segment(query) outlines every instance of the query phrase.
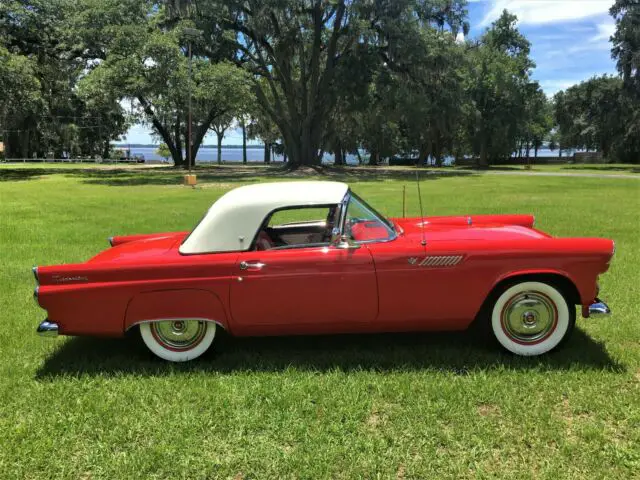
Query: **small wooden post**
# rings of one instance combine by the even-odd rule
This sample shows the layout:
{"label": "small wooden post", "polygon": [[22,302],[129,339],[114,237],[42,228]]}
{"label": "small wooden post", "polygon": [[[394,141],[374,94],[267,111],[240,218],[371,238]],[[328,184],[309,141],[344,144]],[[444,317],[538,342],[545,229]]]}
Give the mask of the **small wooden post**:
{"label": "small wooden post", "polygon": [[403,218],[406,218],[406,187],[407,186],[403,185],[403,193],[402,208],[402,212]]}
{"label": "small wooden post", "polygon": [[196,176],[197,175],[189,173],[185,175],[184,176],[184,185],[187,186],[195,187],[197,183]]}

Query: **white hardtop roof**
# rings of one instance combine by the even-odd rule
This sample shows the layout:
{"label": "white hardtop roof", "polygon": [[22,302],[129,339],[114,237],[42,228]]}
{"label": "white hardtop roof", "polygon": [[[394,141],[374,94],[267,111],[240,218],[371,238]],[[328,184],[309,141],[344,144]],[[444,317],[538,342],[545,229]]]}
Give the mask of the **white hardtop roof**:
{"label": "white hardtop roof", "polygon": [[180,253],[188,254],[239,251],[248,250],[257,232],[267,215],[277,209],[300,206],[334,205],[341,203],[348,190],[348,185],[340,182],[315,181],[265,183],[243,186],[227,192],[214,203],[205,216],[180,247]]}

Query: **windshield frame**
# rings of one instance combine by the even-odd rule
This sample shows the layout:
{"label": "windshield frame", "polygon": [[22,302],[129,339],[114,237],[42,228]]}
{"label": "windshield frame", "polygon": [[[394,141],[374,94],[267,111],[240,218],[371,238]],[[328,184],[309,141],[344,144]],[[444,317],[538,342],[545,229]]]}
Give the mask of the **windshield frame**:
{"label": "windshield frame", "polygon": [[396,239],[398,235],[394,223],[381,214],[374,208],[351,190],[349,188],[341,204],[340,221],[339,225],[340,231],[340,236],[345,235],[345,229],[348,209],[350,201],[353,198],[378,219],[389,231],[389,237],[384,239],[360,240],[353,240],[356,244],[377,243],[383,243],[392,241]]}

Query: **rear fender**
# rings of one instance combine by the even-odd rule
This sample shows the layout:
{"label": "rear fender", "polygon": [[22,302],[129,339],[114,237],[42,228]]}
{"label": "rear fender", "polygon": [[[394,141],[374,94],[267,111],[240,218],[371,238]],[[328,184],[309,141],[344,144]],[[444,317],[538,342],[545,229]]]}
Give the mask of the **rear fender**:
{"label": "rear fender", "polygon": [[155,238],[168,237],[180,235],[185,235],[189,232],[167,232],[165,233],[141,234],[122,236],[115,236],[109,237],[108,241],[112,247],[115,246],[134,241],[147,240]]}
{"label": "rear fender", "polygon": [[217,295],[207,290],[195,289],[175,289],[173,290],[162,290],[140,293],[135,296],[129,301],[126,311],[123,328],[125,331],[138,324],[151,321],[169,319],[200,319],[215,322],[228,331],[227,315],[223,304]]}

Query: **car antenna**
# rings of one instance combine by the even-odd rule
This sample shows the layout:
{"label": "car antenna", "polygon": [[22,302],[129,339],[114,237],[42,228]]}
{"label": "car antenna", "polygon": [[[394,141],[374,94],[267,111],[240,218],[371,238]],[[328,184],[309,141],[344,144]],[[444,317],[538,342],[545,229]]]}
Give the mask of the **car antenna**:
{"label": "car antenna", "polygon": [[421,222],[422,239],[421,244],[422,246],[426,246],[426,241],[424,221],[424,216],[421,196],[420,183],[418,170],[416,170],[416,179],[420,210]]}
{"label": "car antenna", "polygon": [[402,214],[403,218],[406,218],[406,185],[403,185],[402,200]]}

